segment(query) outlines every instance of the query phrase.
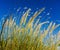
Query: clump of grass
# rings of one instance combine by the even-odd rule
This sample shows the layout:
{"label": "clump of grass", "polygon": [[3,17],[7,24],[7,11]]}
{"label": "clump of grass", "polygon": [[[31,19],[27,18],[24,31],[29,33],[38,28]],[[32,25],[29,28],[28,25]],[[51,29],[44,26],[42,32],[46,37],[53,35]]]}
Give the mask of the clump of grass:
{"label": "clump of grass", "polygon": [[[28,16],[30,11],[30,9],[27,10],[23,15],[20,21],[20,24],[19,25],[17,24],[16,23],[12,17],[9,18],[11,19],[6,19],[2,26],[2,30],[0,32],[1,32],[0,35],[0,50],[57,50],[57,48],[60,43],[59,39],[58,41],[56,37],[56,40],[55,42],[52,36],[53,36],[52,32],[55,31],[53,30],[60,26],[59,24],[57,25],[54,23],[53,22],[49,23],[49,21],[43,22],[38,24],[39,20],[39,18],[35,23],[34,25],[33,23],[35,18],[43,11],[44,11],[44,8],[41,9],[35,12],[33,16],[32,16],[28,22],[26,22]],[[47,25],[45,24],[49,24],[47,28],[48,29],[43,29],[43,32],[41,32],[41,29],[42,25]],[[47,37],[49,39],[44,39]],[[60,34],[60,31],[57,33]],[[47,36],[49,33],[49,37]],[[56,35],[57,38],[58,35]]]}

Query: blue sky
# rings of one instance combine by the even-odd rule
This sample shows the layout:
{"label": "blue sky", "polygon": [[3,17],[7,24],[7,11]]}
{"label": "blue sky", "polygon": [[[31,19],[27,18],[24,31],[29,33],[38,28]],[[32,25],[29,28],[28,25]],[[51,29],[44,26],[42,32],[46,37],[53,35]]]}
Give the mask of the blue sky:
{"label": "blue sky", "polygon": [[[25,6],[26,7],[33,9],[31,10],[36,10],[36,8],[40,9],[41,8],[46,7],[45,11],[50,13],[51,18],[48,20],[53,21],[60,24],[60,5],[59,7],[60,3],[60,0],[0,0],[0,21],[2,17],[4,17],[5,14],[9,14],[10,12],[14,12],[14,8],[19,8],[20,6],[22,10]],[[9,9],[10,9],[10,10],[9,11]],[[45,19],[46,19],[46,18],[45,17]]]}
{"label": "blue sky", "polygon": [[[0,0],[0,22],[2,18],[6,16],[3,15],[6,15],[7,13],[7,15],[11,13],[14,13],[16,16],[16,10],[14,10],[14,8],[18,9],[20,6],[21,8],[20,12],[21,11],[26,11],[22,9],[25,7],[31,8],[33,12],[38,10],[39,9],[43,8],[43,7],[47,8],[45,10],[40,16],[42,16],[43,19],[40,21],[46,21],[48,19],[50,21],[56,22],[56,24],[60,24],[60,0]],[[60,27],[57,28],[59,29],[56,29],[53,33],[59,32],[57,31],[60,30]],[[16,17],[20,15],[22,15],[22,12],[21,14],[17,14],[17,16]],[[47,18],[51,17],[50,18],[50,19]],[[45,18],[45,16],[46,16],[46,17]],[[47,25],[46,24],[46,26],[47,26]]]}

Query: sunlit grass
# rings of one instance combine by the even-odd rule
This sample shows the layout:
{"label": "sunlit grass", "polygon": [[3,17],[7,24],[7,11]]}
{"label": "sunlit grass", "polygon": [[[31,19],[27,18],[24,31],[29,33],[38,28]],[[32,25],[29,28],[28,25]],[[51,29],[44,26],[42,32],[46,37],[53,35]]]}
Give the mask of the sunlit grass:
{"label": "sunlit grass", "polygon": [[[12,17],[10,17],[10,18],[5,20],[2,25],[2,28],[0,32],[0,50],[57,50],[57,48],[60,44],[60,43],[59,39],[58,41],[57,38],[60,33],[60,31],[58,31],[57,35],[54,37],[57,39],[54,40],[52,36],[54,35],[52,34],[55,29],[57,29],[58,26],[59,28],[60,24],[56,25],[55,23],[47,21],[43,22],[38,24],[38,23],[40,19],[39,19],[34,23],[36,24],[33,24],[34,20],[38,15],[42,13],[42,10],[43,12],[45,8],[43,8],[35,12],[33,16],[32,16],[28,22],[25,21],[28,20],[27,18],[29,14],[30,10],[29,8],[23,15],[20,21],[19,25],[17,24],[16,23]],[[41,29],[42,25],[46,25],[47,23],[48,25],[47,29],[43,29],[43,32]],[[47,37],[49,39],[44,39]],[[49,37],[47,36],[49,33]]]}

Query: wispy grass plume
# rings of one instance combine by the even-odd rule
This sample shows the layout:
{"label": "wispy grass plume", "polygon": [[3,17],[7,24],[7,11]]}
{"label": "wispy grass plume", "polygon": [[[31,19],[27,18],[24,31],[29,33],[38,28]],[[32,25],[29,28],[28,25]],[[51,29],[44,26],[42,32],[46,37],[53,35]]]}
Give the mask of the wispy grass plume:
{"label": "wispy grass plume", "polygon": [[[0,50],[57,50],[58,45],[59,47],[60,41],[59,39],[58,41],[58,34],[60,34],[60,32],[59,30],[56,36],[53,35],[53,31],[59,27],[60,25],[60,24],[56,25],[55,23],[47,21],[43,22],[39,22],[40,20],[39,18],[35,23],[34,25],[33,23],[35,18],[44,11],[45,8],[43,8],[39,10],[34,13],[34,14],[29,20],[27,18],[31,10],[32,9],[28,9],[23,15],[20,21],[19,25],[15,23],[17,22],[15,21],[14,20],[11,16],[9,19],[6,19],[2,26],[2,28],[0,32]],[[47,29],[40,30],[42,29],[40,28],[44,28],[41,26],[48,24]],[[28,20],[28,22],[26,21]]]}

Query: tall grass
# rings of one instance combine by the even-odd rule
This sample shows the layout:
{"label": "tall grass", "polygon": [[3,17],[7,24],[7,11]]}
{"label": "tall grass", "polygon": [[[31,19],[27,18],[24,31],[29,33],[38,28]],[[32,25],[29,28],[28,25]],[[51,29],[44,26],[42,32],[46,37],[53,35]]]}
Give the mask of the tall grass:
{"label": "tall grass", "polygon": [[[33,16],[32,16],[28,22],[25,21],[28,20],[27,18],[29,14],[30,10],[29,8],[23,15],[20,21],[19,25],[17,24],[16,23],[12,17],[11,16],[8,20],[7,18],[2,25],[2,28],[0,32],[0,50],[57,50],[57,48],[60,43],[60,41],[56,39],[58,38],[58,36],[60,33],[60,31],[58,31],[57,35],[53,38],[52,36],[54,35],[52,34],[55,29],[58,29],[56,28],[60,26],[59,23],[57,26],[56,24],[52,22],[50,23],[49,21],[43,22],[38,24],[38,23],[40,19],[39,19],[34,23],[36,24],[33,24],[34,20],[38,15],[42,13],[42,10],[43,12],[45,8],[43,8],[35,12]],[[40,28],[44,25],[47,25],[45,24],[49,24],[47,28],[47,29],[40,30],[42,29]],[[47,37],[49,39],[44,39]],[[48,34],[49,36],[50,37],[47,36]],[[55,40],[53,39],[56,38]]]}

